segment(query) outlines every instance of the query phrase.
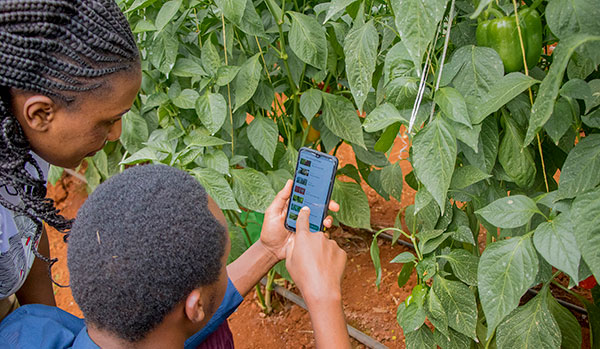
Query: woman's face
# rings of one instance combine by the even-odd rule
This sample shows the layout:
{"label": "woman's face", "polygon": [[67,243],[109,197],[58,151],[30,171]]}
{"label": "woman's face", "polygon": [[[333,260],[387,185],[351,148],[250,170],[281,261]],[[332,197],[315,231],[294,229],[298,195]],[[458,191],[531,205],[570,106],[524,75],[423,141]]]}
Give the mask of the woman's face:
{"label": "woman's face", "polygon": [[55,103],[48,97],[23,93],[13,93],[13,108],[16,115],[34,152],[53,165],[68,168],[76,168],[84,158],[92,156],[103,148],[106,142],[119,139],[121,132],[121,118],[131,107],[137,95],[141,82],[141,71],[137,68],[132,72],[122,72],[109,75],[104,85],[95,90],[78,94],[75,101],[69,106]]}

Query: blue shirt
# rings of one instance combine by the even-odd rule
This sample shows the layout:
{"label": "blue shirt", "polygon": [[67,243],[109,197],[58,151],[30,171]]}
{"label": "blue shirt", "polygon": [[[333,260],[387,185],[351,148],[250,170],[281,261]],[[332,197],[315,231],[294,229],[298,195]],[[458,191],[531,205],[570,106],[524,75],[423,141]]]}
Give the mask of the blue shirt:
{"label": "blue shirt", "polygon": [[[56,307],[34,304],[20,307],[4,319],[0,324],[0,348],[48,348],[57,349],[69,348],[78,349],[91,348],[95,349],[99,348],[88,335],[84,320],[79,318]],[[235,311],[244,299],[229,279],[228,284],[223,301],[206,326],[187,340],[184,348],[195,348]]]}

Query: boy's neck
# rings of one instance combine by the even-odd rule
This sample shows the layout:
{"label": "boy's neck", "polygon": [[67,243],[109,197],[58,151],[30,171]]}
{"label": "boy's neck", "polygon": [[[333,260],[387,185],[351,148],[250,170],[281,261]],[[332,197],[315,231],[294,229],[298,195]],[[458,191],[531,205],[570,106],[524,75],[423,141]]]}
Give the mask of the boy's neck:
{"label": "boy's neck", "polygon": [[155,329],[150,332],[143,340],[133,343],[125,340],[107,331],[98,329],[88,325],[87,331],[90,338],[95,344],[104,349],[139,348],[149,349],[156,348],[183,348],[186,340],[189,336],[180,329],[182,328],[174,328],[168,324],[162,323]]}

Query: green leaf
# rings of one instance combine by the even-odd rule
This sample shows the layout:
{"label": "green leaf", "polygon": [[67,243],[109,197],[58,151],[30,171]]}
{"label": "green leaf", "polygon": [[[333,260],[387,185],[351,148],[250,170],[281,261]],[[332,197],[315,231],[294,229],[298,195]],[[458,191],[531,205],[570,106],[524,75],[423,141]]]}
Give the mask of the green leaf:
{"label": "green leaf", "polygon": [[262,173],[250,168],[245,168],[243,169],[232,169],[231,172],[233,180],[233,191],[236,199],[242,207],[262,213],[264,213],[266,209],[272,202],[275,196],[275,193],[270,184],[266,176]]}
{"label": "green leaf", "polygon": [[90,159],[94,162],[94,165],[100,174],[104,179],[106,179],[111,176],[110,175],[108,167],[108,161],[107,154],[103,151],[105,150],[102,150],[98,152]]}
{"label": "green leaf", "polygon": [[473,286],[477,286],[477,270],[479,259],[478,257],[462,249],[454,249],[447,255],[441,256],[446,259],[450,264],[457,278],[462,281],[468,285]]}
{"label": "green leaf", "polygon": [[560,85],[563,79],[564,72],[571,56],[579,46],[589,42],[600,41],[600,36],[595,36],[584,34],[579,34],[569,37],[569,40],[560,41],[552,54],[553,60],[548,73],[540,85],[536,99],[532,108],[529,126],[524,141],[524,145],[528,145],[532,141],[536,134],[544,125],[550,117],[554,108],[554,103],[558,95]]}
{"label": "green leaf", "polygon": [[450,126],[454,131],[457,139],[469,147],[473,151],[478,151],[479,136],[482,127],[481,124],[473,125],[471,129],[463,124],[458,123],[450,119],[446,120]]}
{"label": "green leaf", "polygon": [[148,138],[148,127],[145,119],[136,111],[131,110],[122,116],[122,131],[120,137],[120,142],[128,152],[133,154],[144,147],[143,144]]}
{"label": "green leaf", "polygon": [[483,172],[478,168],[474,166],[468,165],[464,166],[458,167],[454,170],[451,181],[450,188],[455,189],[462,189],[488,178],[492,176]]}
{"label": "green leaf", "polygon": [[413,253],[407,252],[403,252],[399,254],[390,261],[390,263],[400,263],[404,264],[405,263],[413,262],[417,259],[416,258]]}
{"label": "green leaf", "polygon": [[548,307],[546,298],[547,292],[543,289],[542,292],[529,301],[526,305],[520,307],[513,311],[498,327],[496,340],[499,349],[520,347],[521,348],[559,348],[561,341],[560,329]]}
{"label": "green leaf", "polygon": [[436,342],[441,348],[448,349],[457,349],[470,348],[472,341],[466,336],[456,331],[449,329],[447,337],[436,327],[436,331],[434,333],[434,337]]}
{"label": "green leaf", "polygon": [[218,146],[227,144],[231,143],[220,138],[210,136],[207,134],[198,130],[199,131],[192,131],[185,139],[187,145],[190,146],[208,147],[213,146]]}
{"label": "green leaf", "polygon": [[548,26],[554,35],[558,37],[561,42],[573,34],[578,33],[583,33],[596,34],[600,32],[600,25],[597,20],[600,16],[600,9],[595,1],[581,0],[554,0],[549,2],[546,8],[545,13]]}
{"label": "green leaf", "polygon": [[234,111],[235,111],[251,99],[257,89],[261,74],[262,67],[261,67],[259,59],[260,55],[259,52],[244,62],[234,81],[235,95],[235,106]]}
{"label": "green leaf", "polygon": [[564,97],[568,97],[576,99],[584,99],[584,100],[592,98],[592,92],[590,86],[584,80],[578,79],[571,79],[564,84],[559,90],[559,94]]}
{"label": "green leaf", "polygon": [[450,61],[444,67],[442,75],[442,86],[451,83],[465,98],[467,105],[472,104],[473,101],[481,100],[495,83],[503,77],[504,73],[504,67],[501,59],[496,51],[492,48],[475,46],[464,46],[455,51]]}
{"label": "green leaf", "polygon": [[62,176],[63,172],[64,172],[64,168],[52,165],[50,165],[50,167],[48,175],[48,183],[52,185],[55,185]]}
{"label": "green leaf", "polygon": [[571,220],[574,225],[574,231],[578,247],[584,260],[589,267],[596,279],[600,281],[600,190],[598,188],[590,192],[578,196],[574,201],[570,212],[571,216]]}
{"label": "green leaf", "polygon": [[158,14],[155,21],[155,26],[158,32],[162,31],[167,24],[171,21],[178,11],[182,4],[182,0],[171,0],[173,1],[168,1],[162,5]]}
{"label": "green leaf", "polygon": [[239,26],[241,22],[242,18],[244,14],[246,2],[248,0],[215,0],[215,4],[220,8],[226,18],[233,23]]}
{"label": "green leaf", "polygon": [[395,18],[395,23],[402,41],[406,47],[415,65],[420,73],[420,68],[424,54],[431,41],[433,40],[438,23],[443,17],[447,2],[446,0],[415,1],[411,0],[394,0],[390,2],[394,13],[397,14]]}
{"label": "green leaf", "polygon": [[275,171],[268,171],[266,175],[269,179],[273,188],[276,192],[278,192],[283,189],[283,188],[287,182],[287,180],[289,180],[293,179],[293,177],[287,170],[283,169],[279,169]]}
{"label": "green leaf", "polygon": [[359,110],[363,111],[363,106],[368,94],[372,88],[372,78],[377,62],[377,50],[379,43],[379,36],[372,20],[363,25],[360,25],[355,22],[354,26],[348,33],[344,41],[344,49],[347,77],[353,97]]}
{"label": "green leaf", "polygon": [[434,121],[430,122],[427,126],[417,133],[413,141],[413,164],[417,177],[424,185],[438,204],[442,212],[444,212],[447,193],[451,181],[457,154],[457,146],[456,139],[452,131],[446,122],[438,116]]}
{"label": "green leaf", "polygon": [[88,166],[85,173],[85,177],[87,182],[87,188],[88,194],[92,192],[100,183],[102,178],[100,174],[94,165],[93,161],[88,161]]}
{"label": "green leaf", "polygon": [[216,76],[218,69],[222,66],[221,58],[216,48],[212,42],[209,37],[207,40],[205,40],[201,49],[201,58],[202,64],[206,72],[211,76]]}
{"label": "green leaf", "polygon": [[473,234],[469,227],[465,226],[459,226],[456,231],[452,233],[451,237],[455,240],[473,245],[475,245],[475,241],[473,235]]}
{"label": "green leaf", "polygon": [[289,35],[289,41],[292,51],[304,62],[317,68],[325,70],[327,62],[327,53],[328,49],[325,29],[317,21],[315,17],[308,16],[300,13],[289,11],[288,13],[292,18],[292,23]]}
{"label": "green leaf", "polygon": [[394,106],[393,104],[389,103],[383,103],[377,107],[367,115],[363,124],[362,125],[366,132],[375,132],[383,129],[397,122],[408,123],[408,120],[402,116]]}
{"label": "green leaf", "polygon": [[480,300],[486,317],[487,325],[487,339],[491,336],[496,328],[504,318],[518,306],[521,297],[531,285],[538,271],[538,258],[529,234],[522,237],[515,237],[488,244],[480,259],[478,269],[478,283]]}
{"label": "green leaf", "polygon": [[[417,78],[408,76],[409,77],[399,77],[394,79],[385,85],[385,101],[391,103],[400,110],[405,110],[412,109],[414,104],[415,99],[418,93],[419,80]],[[425,104],[420,107],[425,109]],[[417,124],[421,124],[418,121]]]}
{"label": "green leaf", "polygon": [[393,46],[387,53],[385,57],[384,68],[384,84],[387,84],[391,81],[398,78],[414,76],[415,66],[403,42],[400,41]]}
{"label": "green leaf", "polygon": [[445,116],[454,121],[462,124],[470,128],[472,128],[471,122],[463,96],[455,89],[451,87],[442,87],[435,94],[434,100],[440,107]]}
{"label": "green leaf", "polygon": [[397,122],[387,127],[375,144],[374,146],[374,150],[380,152],[385,153],[393,146],[394,142],[398,136],[399,131],[401,127],[401,123]]}
{"label": "green leaf", "polygon": [[222,210],[231,210],[240,211],[238,206],[234,197],[234,193],[225,179],[221,174],[214,170],[209,168],[196,168],[189,172],[200,182],[207,192],[215,201]]}
{"label": "green leaf", "polygon": [[217,78],[216,84],[219,86],[225,86],[233,81],[233,80],[237,75],[240,70],[240,67],[236,66],[219,66],[216,74]]}
{"label": "green leaf", "polygon": [[167,156],[161,156],[154,150],[148,147],[141,149],[125,159],[119,164],[126,165],[131,165],[145,162],[150,161],[155,162],[159,162]]}
{"label": "green leaf", "polygon": [[196,61],[191,59],[185,58],[178,58],[173,69],[173,75],[181,77],[191,77],[206,76],[206,73],[200,64]]}
{"label": "green leaf", "polygon": [[139,9],[142,9],[151,5],[155,2],[157,1],[155,0],[135,0],[133,3],[124,13],[129,13],[135,11]]}
{"label": "green leaf", "polygon": [[258,14],[254,6],[253,0],[247,0],[245,6],[244,13],[242,19],[239,24],[240,29],[245,33],[252,36],[264,36],[265,33],[263,23],[261,18]]}
{"label": "green leaf", "polygon": [[[561,138],[572,125],[575,119],[573,104],[577,103],[571,99],[562,97],[564,98],[559,98],[554,107],[553,113],[544,126],[546,132],[557,145],[559,143]],[[577,112],[580,106],[576,105]]]}
{"label": "green leaf", "polygon": [[341,11],[345,9],[352,3],[357,0],[334,0],[329,4],[329,8],[323,23],[324,24],[332,18]]}
{"label": "green leaf", "polygon": [[383,167],[381,174],[381,183],[384,190],[393,197],[401,203],[402,197],[403,177],[401,168],[398,162]]}
{"label": "green leaf", "polygon": [[343,97],[326,93],[322,93],[323,103],[323,120],[328,129],[337,136],[345,140],[360,146],[366,149],[365,143],[363,137],[361,124],[355,108],[349,100]]}
{"label": "green leaf", "polygon": [[477,321],[477,306],[473,292],[466,285],[461,282],[448,280],[436,275],[433,281],[433,290],[439,298],[446,311],[448,320],[448,325],[455,330],[475,340],[476,336],[475,330]]}
{"label": "green leaf", "polygon": [[600,105],[600,79],[595,79],[588,82],[588,85],[591,91],[591,95],[586,98],[585,97],[586,113],[587,113],[592,109],[597,106]]}
{"label": "green leaf", "polygon": [[406,306],[406,303],[401,303],[397,311],[397,320],[398,324],[402,327],[405,336],[410,332],[418,330],[424,323],[426,319],[426,315],[424,309],[417,302],[413,302]]}
{"label": "green leaf", "polygon": [[511,179],[521,188],[528,188],[533,185],[537,172],[532,149],[524,146],[522,132],[514,121],[509,117],[505,117],[505,132],[500,144],[498,155],[498,159],[503,168]]}
{"label": "green leaf", "polygon": [[195,109],[198,116],[202,123],[212,135],[219,131],[224,123],[227,116],[227,104],[222,94],[212,93],[208,91],[198,98],[196,102]]}
{"label": "green leaf", "polygon": [[583,138],[579,142],[569,153],[561,171],[558,193],[559,198],[572,198],[597,186],[600,182],[600,177],[598,174],[600,171],[600,134],[592,134]]}
{"label": "green leaf", "polygon": [[379,291],[381,281],[382,273],[381,263],[380,256],[380,252],[377,238],[381,231],[374,235],[374,236],[370,246],[370,254],[376,273],[375,285]]}
{"label": "green leaf", "polygon": [[439,298],[436,294],[433,289],[430,289],[428,293],[427,297],[425,301],[424,309],[429,320],[435,327],[437,331],[443,333],[446,337],[449,333],[448,324],[448,319],[446,313],[442,304]]}
{"label": "green leaf", "polygon": [[487,221],[497,227],[504,228],[516,228],[527,224],[533,215],[540,212],[535,202],[527,196],[521,195],[514,195],[496,200],[483,208],[476,211],[476,213],[482,216]]}
{"label": "green leaf", "polygon": [[366,195],[359,184],[352,182],[342,182],[336,179],[332,196],[332,200],[336,201],[340,206],[340,211],[334,214],[335,217],[344,224],[356,228],[371,229],[370,224],[370,212],[368,200]]}
{"label": "green leaf", "polygon": [[535,246],[538,252],[553,266],[566,273],[578,283],[578,278],[579,262],[581,257],[573,231],[573,225],[566,213],[562,213],[550,222],[545,222],[541,224],[536,228],[533,240]]}
{"label": "green leaf", "polygon": [[212,168],[213,169],[221,174],[229,176],[229,171],[230,167],[229,164],[229,160],[227,156],[223,151],[218,150],[211,153],[206,153],[202,159],[208,168]]}
{"label": "green leaf", "polygon": [[302,93],[300,100],[299,107],[303,115],[309,124],[314,116],[315,116],[320,109],[322,104],[322,98],[321,91],[312,88]]}
{"label": "green leaf", "polygon": [[273,159],[278,140],[279,132],[278,134],[277,126],[271,119],[257,115],[248,127],[248,137],[252,145],[267,162],[273,167]]}
{"label": "green leaf", "polygon": [[434,349],[437,347],[432,333],[427,325],[422,325],[418,330],[409,332],[405,334],[406,349]]}
{"label": "green leaf", "polygon": [[410,277],[411,276],[415,266],[415,263],[411,262],[404,264],[398,276],[397,283],[399,288],[401,288],[409,281]]}
{"label": "green leaf", "polygon": [[534,79],[519,72],[513,72],[504,76],[492,85],[488,93],[484,95],[472,109],[471,121],[475,124],[480,123],[489,115],[495,112],[501,107],[509,102],[524,91],[539,81]]}
{"label": "green leaf", "polygon": [[573,314],[567,309],[558,303],[558,301],[549,293],[547,297],[549,311],[560,329],[561,337],[561,348],[570,349],[580,349],[582,346],[582,341],[581,326]]}
{"label": "green leaf", "polygon": [[470,148],[465,148],[461,150],[470,164],[479,168],[485,173],[490,174],[495,164],[498,153],[499,135],[497,123],[495,118],[486,118],[482,124],[477,147],[477,152],[475,152]]}
{"label": "green leaf", "polygon": [[194,90],[190,89],[184,89],[179,95],[172,100],[173,104],[178,107],[182,109],[194,109],[199,96],[198,92]]}
{"label": "green leaf", "polygon": [[596,110],[588,114],[581,117],[582,122],[589,127],[593,128],[597,128],[600,129],[600,109],[596,109]]}
{"label": "green leaf", "polygon": [[338,169],[336,176],[344,175],[349,177],[356,181],[356,182],[360,184],[361,180],[360,175],[357,168],[353,165],[350,164],[346,164],[343,168]]}

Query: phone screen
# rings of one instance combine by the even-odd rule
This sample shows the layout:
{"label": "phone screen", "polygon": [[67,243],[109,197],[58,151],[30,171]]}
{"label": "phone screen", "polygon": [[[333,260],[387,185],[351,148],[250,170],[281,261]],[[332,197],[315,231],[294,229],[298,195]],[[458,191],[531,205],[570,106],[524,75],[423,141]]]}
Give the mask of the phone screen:
{"label": "phone screen", "polygon": [[286,219],[286,224],[289,230],[296,230],[296,222],[300,209],[305,206],[310,207],[309,230],[313,232],[322,230],[322,222],[328,209],[328,205],[335,177],[335,172],[337,168],[337,159],[330,155],[313,150],[302,148],[299,153],[295,176]]}

